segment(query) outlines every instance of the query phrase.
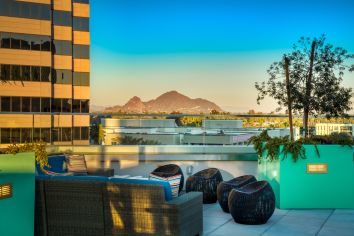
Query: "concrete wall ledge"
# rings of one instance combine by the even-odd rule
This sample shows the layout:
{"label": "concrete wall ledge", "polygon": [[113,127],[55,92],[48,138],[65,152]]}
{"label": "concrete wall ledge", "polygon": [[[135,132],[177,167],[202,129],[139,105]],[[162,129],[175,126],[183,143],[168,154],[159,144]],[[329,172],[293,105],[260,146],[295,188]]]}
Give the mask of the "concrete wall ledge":
{"label": "concrete wall ledge", "polygon": [[92,158],[104,160],[141,160],[149,161],[186,160],[235,161],[257,161],[257,156],[253,146],[201,146],[179,145],[151,145],[147,146],[127,145],[111,146],[91,145],[89,146],[48,146],[47,150],[49,154],[54,153],[62,153],[85,154],[90,159]]}

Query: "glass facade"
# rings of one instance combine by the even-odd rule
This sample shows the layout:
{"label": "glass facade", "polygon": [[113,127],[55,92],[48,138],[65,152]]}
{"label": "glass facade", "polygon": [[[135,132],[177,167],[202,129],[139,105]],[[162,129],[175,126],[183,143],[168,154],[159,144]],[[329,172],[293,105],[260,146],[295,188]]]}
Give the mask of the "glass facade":
{"label": "glass facade", "polygon": [[[0,144],[27,142],[42,140],[46,142],[56,144],[80,141],[80,144],[88,143],[89,137],[89,99],[90,71],[88,67],[90,58],[89,31],[89,12],[78,8],[77,3],[84,4],[89,4],[89,0],[75,0],[71,2],[51,1],[38,3],[32,1],[0,0],[0,22],[7,27],[0,27]],[[11,118],[4,118],[11,114]],[[73,37],[78,33],[79,37]],[[84,60],[88,61],[84,63],[80,63]]]}

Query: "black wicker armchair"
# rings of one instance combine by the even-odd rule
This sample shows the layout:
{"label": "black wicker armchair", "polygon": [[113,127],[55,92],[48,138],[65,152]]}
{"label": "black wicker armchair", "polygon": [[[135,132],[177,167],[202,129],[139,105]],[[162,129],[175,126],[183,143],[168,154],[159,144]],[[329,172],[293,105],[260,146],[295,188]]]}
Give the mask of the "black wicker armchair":
{"label": "black wicker armchair", "polygon": [[172,164],[166,164],[168,165],[164,165],[157,168],[152,172],[150,173],[157,176],[164,177],[169,177],[174,176],[180,174],[181,176],[181,178],[179,188],[179,192],[181,192],[183,188],[184,184],[184,176],[182,170],[178,165]]}
{"label": "black wicker armchair", "polygon": [[186,192],[196,191],[198,192],[202,192],[203,194],[203,202],[204,204],[215,203],[217,200],[217,194],[216,192],[218,184],[223,181],[222,175],[221,174],[219,170],[215,168],[209,168],[196,173],[188,178],[186,182]]}
{"label": "black wicker armchair", "polygon": [[255,182],[257,181],[255,177],[252,175],[243,175],[245,176],[240,176],[231,180],[222,182],[218,185],[217,190],[217,199],[221,207],[224,212],[229,213],[228,201],[228,197],[231,190],[233,189],[237,189],[241,187],[250,183]]}
{"label": "black wicker armchair", "polygon": [[233,218],[237,223],[254,225],[257,224],[262,224],[266,223],[273,213],[275,209],[275,196],[272,188],[267,181],[258,181],[246,185],[238,189],[232,189],[229,195],[228,202],[230,211]]}

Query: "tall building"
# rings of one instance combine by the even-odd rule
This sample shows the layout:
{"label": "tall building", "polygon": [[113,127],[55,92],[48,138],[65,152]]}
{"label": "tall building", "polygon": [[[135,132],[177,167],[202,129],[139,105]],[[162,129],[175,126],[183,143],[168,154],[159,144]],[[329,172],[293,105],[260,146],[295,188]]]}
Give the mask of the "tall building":
{"label": "tall building", "polygon": [[89,109],[90,87],[90,42],[89,19],[90,15],[89,0],[0,0],[0,65],[1,69],[0,86],[0,144],[19,143],[41,140],[54,144],[89,144],[89,126],[90,122]]}

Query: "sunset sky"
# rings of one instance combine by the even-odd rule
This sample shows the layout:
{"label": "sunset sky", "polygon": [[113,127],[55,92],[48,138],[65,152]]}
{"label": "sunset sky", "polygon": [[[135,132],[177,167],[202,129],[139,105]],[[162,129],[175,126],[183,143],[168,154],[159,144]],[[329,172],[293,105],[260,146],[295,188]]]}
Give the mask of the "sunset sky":
{"label": "sunset sky", "polygon": [[[255,82],[267,79],[267,67],[274,61],[280,60],[283,54],[291,49],[292,44],[302,36],[317,37],[325,33],[329,42],[337,46],[341,46],[354,54],[354,0],[321,1],[299,0],[286,1],[270,0],[253,0],[248,1],[232,0],[91,0],[91,104],[96,105],[122,105],[133,96],[138,96],[144,101],[154,98],[167,91],[174,90],[193,98],[201,97],[215,102],[225,110],[233,112],[243,112],[252,109],[259,111],[270,111],[276,108],[272,100],[266,100],[259,107],[256,103],[257,92],[254,87]],[[354,87],[354,73],[345,76],[344,86]]]}

